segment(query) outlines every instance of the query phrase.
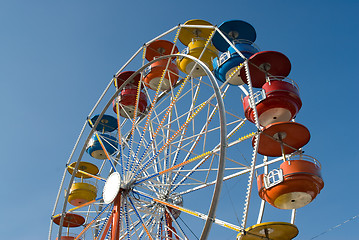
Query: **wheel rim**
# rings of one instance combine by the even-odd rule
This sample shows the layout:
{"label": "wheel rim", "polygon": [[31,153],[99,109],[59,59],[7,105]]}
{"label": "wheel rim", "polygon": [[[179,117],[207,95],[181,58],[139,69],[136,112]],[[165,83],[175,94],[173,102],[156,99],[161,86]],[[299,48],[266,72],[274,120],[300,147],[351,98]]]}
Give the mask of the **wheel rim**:
{"label": "wheel rim", "polygon": [[[124,149],[117,148],[116,154],[110,157],[112,164],[105,163],[101,172],[105,172],[106,165],[114,166],[121,175],[123,183],[121,188],[122,200],[122,211],[128,210],[128,214],[121,214],[123,224],[120,236],[135,234],[139,237],[145,233],[135,228],[141,223],[150,226],[153,235],[153,225],[164,225],[163,220],[159,221],[159,216],[171,211],[162,205],[151,206],[151,202],[134,195],[141,193],[172,202],[174,197],[180,193],[190,190],[195,186],[203,184],[204,169],[210,169],[209,164],[220,164],[213,170],[207,170],[207,181],[213,181],[217,179],[217,175],[223,176],[223,169],[225,153],[226,139],[225,120],[218,119],[219,114],[224,119],[224,105],[215,78],[205,64],[190,56],[182,55],[182,57],[189,57],[199,65],[207,72],[210,82],[205,83],[201,80],[191,78],[183,79],[181,84],[166,93],[160,93],[158,98],[154,101],[153,90],[145,89],[146,95],[151,102],[156,102],[151,107],[147,108],[147,114],[142,116],[142,120],[125,119],[121,128],[122,141],[129,139]],[[209,204],[209,216],[214,216],[222,180],[222,176],[214,187],[213,201]],[[184,161],[192,160],[196,158],[202,160],[201,164],[185,164],[176,171],[169,172],[168,169]],[[111,103],[121,89],[126,87],[126,81],[112,97],[99,116],[99,120],[105,114]],[[200,139],[217,135],[218,140],[216,145]],[[212,221],[208,220],[202,232],[204,240],[212,222]],[[220,148],[220,154],[211,156],[207,152]],[[161,172],[165,172],[158,177],[144,180],[148,177]],[[135,221],[136,214],[140,215],[145,222]],[[210,122],[213,118],[217,118],[215,127],[211,126]],[[87,141],[80,154],[79,163],[86,148]],[[151,62],[137,71],[141,73]],[[211,112],[210,119],[202,117]],[[94,131],[91,130],[88,139],[90,139]],[[104,219],[101,224],[105,227],[106,222]],[[97,227],[96,231],[100,232],[101,227]],[[197,156],[206,153],[202,158]],[[180,155],[185,158],[179,161]],[[103,162],[111,162],[106,158]],[[64,210],[68,206],[65,201]],[[137,189],[143,190],[136,193]],[[155,60],[161,60],[165,56]],[[150,155],[156,151],[155,155]],[[208,94],[209,89],[212,93]],[[110,208],[105,211],[109,212]],[[127,81],[131,81],[130,77]],[[182,87],[182,91],[178,91]]]}

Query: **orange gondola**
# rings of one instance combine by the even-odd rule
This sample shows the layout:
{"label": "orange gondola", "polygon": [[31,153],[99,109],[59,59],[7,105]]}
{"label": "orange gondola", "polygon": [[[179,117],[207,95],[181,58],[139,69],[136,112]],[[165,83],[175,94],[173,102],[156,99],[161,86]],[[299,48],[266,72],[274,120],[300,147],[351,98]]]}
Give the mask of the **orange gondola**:
{"label": "orange gondola", "polygon": [[[294,122],[278,122],[269,125],[262,129],[260,136],[259,144],[258,149],[258,153],[266,156],[277,157],[281,156],[284,154],[288,154],[292,153],[296,151],[308,143],[310,139],[310,133],[308,129],[304,125]],[[251,144],[254,146],[254,137]]]}
{"label": "orange gondola", "polygon": [[[66,213],[66,216],[65,214],[64,219],[62,225],[64,227],[71,228],[75,227],[79,227],[83,225],[85,221],[85,218],[80,215],[71,213]],[[54,218],[53,217],[53,222],[58,225],[60,225],[61,219],[61,215],[59,215]]]}
{"label": "orange gondola", "polygon": [[[173,58],[168,58],[166,59],[162,59],[152,63],[149,67],[145,69],[144,74],[143,80],[146,86],[153,90],[157,90],[158,86],[163,91],[169,90],[177,81],[179,77],[179,71],[175,63],[171,62]],[[164,40],[156,40],[148,45],[146,49],[146,54],[145,56],[148,61],[151,61],[155,59],[160,56],[164,56],[166,55],[178,53],[177,47],[171,42]],[[159,85],[161,78],[163,78],[161,86]],[[164,75],[164,70],[166,72]]]}
{"label": "orange gondola", "polygon": [[[62,226],[67,228],[67,233],[63,234],[63,236],[59,239],[64,240],[71,240],[75,239],[75,237],[70,235],[69,230],[69,228],[73,228],[82,226],[84,223],[85,222],[85,218],[80,215],[71,213],[66,213],[63,220]],[[52,219],[55,224],[60,225],[61,219],[61,215],[58,215]],[[60,238],[56,238],[56,240],[57,240]]]}
{"label": "orange gondola", "polygon": [[299,155],[299,158],[293,158],[282,163],[279,169],[275,169],[268,174],[262,174],[257,177],[259,196],[275,207],[282,209],[296,209],[305,206],[314,200],[324,186],[324,183],[320,171],[321,168],[319,162],[313,158],[308,156]]}

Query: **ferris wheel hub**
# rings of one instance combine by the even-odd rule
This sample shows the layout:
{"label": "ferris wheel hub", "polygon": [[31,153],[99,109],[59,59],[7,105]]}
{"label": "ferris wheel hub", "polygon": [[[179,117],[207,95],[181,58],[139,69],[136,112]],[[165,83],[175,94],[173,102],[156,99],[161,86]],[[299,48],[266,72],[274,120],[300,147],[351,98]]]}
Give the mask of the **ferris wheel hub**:
{"label": "ferris wheel hub", "polygon": [[106,204],[112,203],[118,194],[120,190],[121,184],[121,177],[119,173],[117,172],[113,172],[107,179],[105,185],[103,189],[103,199]]}

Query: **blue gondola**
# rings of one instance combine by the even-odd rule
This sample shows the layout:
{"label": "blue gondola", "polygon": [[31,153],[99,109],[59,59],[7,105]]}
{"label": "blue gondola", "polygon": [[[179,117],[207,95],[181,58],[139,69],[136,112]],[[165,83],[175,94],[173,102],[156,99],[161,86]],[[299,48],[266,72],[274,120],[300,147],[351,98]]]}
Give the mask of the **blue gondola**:
{"label": "blue gondola", "polygon": [[[101,145],[99,140],[96,135],[95,133],[91,138],[87,146],[86,152],[96,159],[106,159],[107,157]],[[101,133],[97,133],[101,139],[102,142],[105,148],[109,155],[111,155],[116,152],[118,144],[117,143],[117,139],[114,137],[108,134]]]}
{"label": "blue gondola", "polygon": [[[96,131],[105,132],[111,132],[117,129],[118,127],[117,120],[116,118],[109,115],[104,114],[96,127]],[[95,116],[91,118],[91,121],[93,125],[97,120],[99,116],[100,115],[95,115]],[[91,127],[93,126],[89,123]]]}
{"label": "blue gondola", "polygon": [[217,79],[224,82],[230,78],[229,83],[233,85],[240,85],[245,84],[241,77],[239,73],[239,66],[243,63],[245,59],[243,57],[248,58],[260,50],[253,44],[256,38],[256,34],[255,30],[249,23],[239,20],[231,20],[222,23],[219,27],[219,29],[231,42],[237,50],[241,52],[242,56],[217,32],[214,35],[212,41],[213,45],[220,51],[223,52],[218,58],[213,59],[214,73]]}

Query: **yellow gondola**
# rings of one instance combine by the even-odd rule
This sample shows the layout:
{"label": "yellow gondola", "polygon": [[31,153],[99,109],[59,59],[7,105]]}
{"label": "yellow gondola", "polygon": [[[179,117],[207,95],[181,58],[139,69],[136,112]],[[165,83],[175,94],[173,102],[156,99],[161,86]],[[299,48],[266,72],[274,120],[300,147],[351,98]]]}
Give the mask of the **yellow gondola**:
{"label": "yellow gondola", "polygon": [[[84,182],[83,179],[89,178],[96,175],[99,171],[98,167],[95,165],[91,163],[87,162],[80,162],[78,168],[78,172],[75,173],[75,177],[80,178],[81,178],[81,182],[77,182],[72,184],[69,195],[68,202],[74,206],[78,206],[93,200],[96,198],[97,194],[97,189],[95,185],[87,182]],[[76,162],[72,162],[67,169],[70,174],[72,174],[76,164]]]}
{"label": "yellow gondola", "polygon": [[95,185],[85,182],[76,182],[78,183],[73,183],[73,184],[70,189],[70,192],[68,200],[69,203],[75,206],[79,206],[83,204],[91,201],[95,199],[97,195],[97,189]]}
{"label": "yellow gondola", "polygon": [[[208,39],[211,35],[214,29],[210,28],[190,27],[182,27],[179,35],[179,39],[183,44],[187,46],[182,52],[182,53],[198,58],[207,65],[211,72],[213,69],[212,60],[218,56],[218,50],[212,45],[211,41],[208,43]],[[180,70],[185,73],[189,74],[193,77],[205,76],[206,74],[200,66],[196,66],[195,62],[188,58],[183,57],[179,57],[177,60],[177,65]],[[186,25],[193,25],[214,26],[207,21],[196,19],[192,19],[183,24]]]}
{"label": "yellow gondola", "polygon": [[290,240],[297,236],[299,232],[296,226],[290,223],[284,222],[265,222],[267,223],[262,223],[254,225],[248,228],[243,232],[239,233],[237,236],[237,240],[252,240],[265,239],[286,240]]}

